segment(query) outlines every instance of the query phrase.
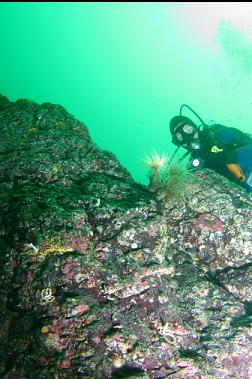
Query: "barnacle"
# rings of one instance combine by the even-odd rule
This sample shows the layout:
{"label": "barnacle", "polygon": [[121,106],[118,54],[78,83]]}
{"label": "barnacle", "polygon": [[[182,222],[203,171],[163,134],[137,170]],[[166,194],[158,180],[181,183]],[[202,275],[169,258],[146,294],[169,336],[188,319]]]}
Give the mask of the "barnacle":
{"label": "barnacle", "polygon": [[23,255],[31,256],[35,256],[39,255],[39,249],[31,243],[26,243],[24,246],[24,250]]}

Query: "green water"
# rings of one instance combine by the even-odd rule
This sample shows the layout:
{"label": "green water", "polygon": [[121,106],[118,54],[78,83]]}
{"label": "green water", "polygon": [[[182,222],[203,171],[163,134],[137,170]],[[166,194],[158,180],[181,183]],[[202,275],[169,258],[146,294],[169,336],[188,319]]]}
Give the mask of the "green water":
{"label": "green water", "polygon": [[[187,103],[206,121],[212,120],[252,133],[252,30],[248,21],[251,10],[251,3],[227,3],[218,7],[218,3],[198,3],[198,9],[195,3],[87,3],[4,3],[0,4],[0,38],[1,42],[0,57],[0,92],[12,101],[25,97],[38,103],[51,102],[62,105],[72,114],[87,125],[93,139],[101,148],[112,151],[138,182],[147,183],[147,169],[143,162],[144,157],[153,150],[171,155],[175,147],[171,144],[168,126],[170,118],[178,114],[181,103]],[[239,25],[248,26],[242,29]]]}

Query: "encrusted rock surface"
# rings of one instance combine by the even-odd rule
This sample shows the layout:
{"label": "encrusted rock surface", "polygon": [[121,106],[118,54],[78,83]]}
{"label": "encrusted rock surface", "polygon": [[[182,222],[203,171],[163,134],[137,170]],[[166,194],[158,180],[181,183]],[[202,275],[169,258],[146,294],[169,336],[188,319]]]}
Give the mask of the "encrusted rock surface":
{"label": "encrusted rock surface", "polygon": [[252,379],[252,197],[242,189],[210,170],[198,171],[182,196],[159,202],[145,187],[135,183],[127,170],[122,167],[114,155],[100,149],[92,141],[85,125],[74,118],[61,106],[48,103],[39,105],[23,99],[11,104],[3,95],[0,99],[0,290],[0,377],[7,379],[30,379],[83,378],[98,379],[119,378],[224,379],[231,378]]}

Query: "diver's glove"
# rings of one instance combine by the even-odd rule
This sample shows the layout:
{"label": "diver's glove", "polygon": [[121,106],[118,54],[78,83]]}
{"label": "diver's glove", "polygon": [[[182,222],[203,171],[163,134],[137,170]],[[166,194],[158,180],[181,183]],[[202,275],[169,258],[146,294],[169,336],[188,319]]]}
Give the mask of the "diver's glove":
{"label": "diver's glove", "polygon": [[[240,182],[244,182],[246,178],[241,169],[239,166],[240,165],[234,164],[227,164],[227,167],[234,177]],[[252,177],[251,180],[252,182]]]}

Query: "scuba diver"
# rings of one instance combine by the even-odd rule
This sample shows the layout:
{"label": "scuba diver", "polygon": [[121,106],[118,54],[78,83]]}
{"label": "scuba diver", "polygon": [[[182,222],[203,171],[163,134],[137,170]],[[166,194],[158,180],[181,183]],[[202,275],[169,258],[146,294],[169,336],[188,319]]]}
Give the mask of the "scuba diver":
{"label": "scuba diver", "polygon": [[[203,167],[212,169],[222,175],[239,184],[249,192],[252,192],[252,136],[237,129],[232,127],[228,127],[220,124],[206,125],[198,115],[187,105],[183,104],[180,109],[180,115],[173,117],[170,121],[170,130],[172,137],[172,141],[177,147],[172,159],[180,147],[184,147],[187,151],[181,158],[182,159],[189,155],[189,163],[188,168],[199,168]],[[196,115],[202,124],[198,126],[189,118],[182,115],[182,107],[186,107]]]}

